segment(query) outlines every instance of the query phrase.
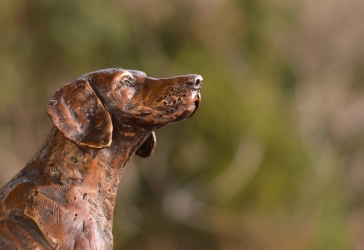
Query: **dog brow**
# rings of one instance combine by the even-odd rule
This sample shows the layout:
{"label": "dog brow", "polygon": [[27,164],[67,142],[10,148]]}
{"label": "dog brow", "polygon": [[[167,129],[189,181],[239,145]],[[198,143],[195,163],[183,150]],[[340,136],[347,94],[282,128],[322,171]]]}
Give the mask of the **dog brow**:
{"label": "dog brow", "polygon": [[132,78],[134,81],[135,77],[132,73],[128,72],[130,71],[125,70],[121,75],[121,78],[128,77]]}

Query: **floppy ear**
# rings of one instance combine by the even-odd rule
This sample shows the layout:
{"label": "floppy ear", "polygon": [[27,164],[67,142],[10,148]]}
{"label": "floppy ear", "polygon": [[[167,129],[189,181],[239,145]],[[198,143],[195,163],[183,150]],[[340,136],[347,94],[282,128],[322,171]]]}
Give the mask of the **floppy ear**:
{"label": "floppy ear", "polygon": [[139,148],[136,152],[137,155],[143,158],[145,158],[151,156],[154,151],[154,150],[156,146],[156,137],[154,132],[152,132],[147,138],[144,142]]}
{"label": "floppy ear", "polygon": [[82,146],[87,146],[97,148],[101,148],[110,146],[112,138],[112,124],[111,117],[98,98],[88,82],[85,80],[79,80],[73,83],[68,84],[56,91],[46,106],[46,111],[54,124],[66,137]]}

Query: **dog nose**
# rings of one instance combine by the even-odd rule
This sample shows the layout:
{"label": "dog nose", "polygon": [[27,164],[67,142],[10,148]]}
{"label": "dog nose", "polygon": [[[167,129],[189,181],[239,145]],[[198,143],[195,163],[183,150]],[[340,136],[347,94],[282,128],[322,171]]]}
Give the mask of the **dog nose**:
{"label": "dog nose", "polygon": [[191,75],[190,79],[187,82],[188,85],[195,89],[199,89],[201,86],[203,79],[201,75]]}

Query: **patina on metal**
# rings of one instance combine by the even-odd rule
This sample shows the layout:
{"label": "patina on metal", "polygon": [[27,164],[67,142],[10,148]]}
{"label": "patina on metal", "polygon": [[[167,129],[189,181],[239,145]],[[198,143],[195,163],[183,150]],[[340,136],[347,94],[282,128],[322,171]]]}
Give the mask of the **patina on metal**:
{"label": "patina on metal", "polygon": [[38,249],[54,249],[111,250],[113,245],[112,225],[116,194],[120,176],[126,164],[135,153],[143,158],[151,155],[156,145],[154,131],[172,123],[191,117],[199,107],[201,98],[200,93],[202,77],[194,74],[160,79],[147,77],[145,72],[115,68],[92,72],[81,76],[56,91],[46,106],[46,111],[54,125],[40,150],[21,171],[0,190],[0,249]]}

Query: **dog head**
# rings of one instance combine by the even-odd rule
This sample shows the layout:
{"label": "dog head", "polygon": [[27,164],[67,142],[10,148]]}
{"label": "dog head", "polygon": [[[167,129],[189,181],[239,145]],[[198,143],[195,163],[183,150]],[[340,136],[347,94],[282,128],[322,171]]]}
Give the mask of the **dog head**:
{"label": "dog head", "polygon": [[46,106],[46,111],[54,124],[67,138],[82,146],[97,148],[103,148],[111,145],[113,128],[124,132],[126,136],[132,136],[138,131],[142,130],[146,135],[150,134],[137,152],[141,157],[147,157],[153,152],[155,145],[155,136],[153,131],[174,122],[181,121],[193,115],[198,108],[201,100],[200,92],[202,77],[198,75],[187,75],[168,78],[148,78],[145,73],[140,71],[116,68],[92,72],[81,76],[56,91]]}

